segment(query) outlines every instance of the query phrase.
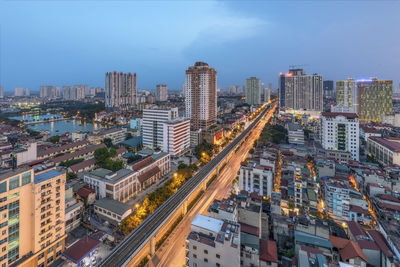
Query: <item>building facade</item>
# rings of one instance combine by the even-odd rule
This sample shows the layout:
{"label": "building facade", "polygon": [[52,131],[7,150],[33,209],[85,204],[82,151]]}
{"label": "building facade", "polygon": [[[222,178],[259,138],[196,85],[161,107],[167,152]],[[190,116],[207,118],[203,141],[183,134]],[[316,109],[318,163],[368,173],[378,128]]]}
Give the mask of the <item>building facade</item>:
{"label": "building facade", "polygon": [[159,101],[167,101],[168,99],[168,88],[166,84],[160,84],[156,86],[156,100]]}
{"label": "building facade", "polygon": [[58,97],[60,97],[60,86],[40,86],[40,98],[54,99]]}
{"label": "building facade", "polygon": [[137,107],[137,78],[136,73],[127,73],[117,72],[107,72],[105,82],[105,105],[106,109],[111,110],[126,110],[133,107]]}
{"label": "building facade", "polygon": [[350,152],[353,160],[359,160],[359,124],[356,113],[343,113],[323,112],[320,119],[321,123],[321,143],[323,148],[327,150],[341,151],[346,152]]}
{"label": "building facade", "polygon": [[311,75],[307,75],[303,69],[292,69],[286,74],[280,74],[279,81],[279,102],[280,106],[288,109],[301,110],[305,109],[308,110],[314,110],[319,111],[323,110],[323,79],[321,75],[315,74]]}
{"label": "building facade", "polygon": [[350,199],[349,193],[349,189],[343,182],[333,181],[335,182],[330,182],[325,185],[325,192],[324,190],[326,208],[329,214],[333,217],[337,219],[347,221],[349,217]]}
{"label": "building facade", "polygon": [[22,87],[16,87],[15,89],[14,96],[20,97],[24,96],[24,88]]}
{"label": "building facade", "polygon": [[178,119],[171,120],[164,122],[163,127],[163,151],[168,153],[174,156],[178,156],[184,153],[190,149],[190,120],[185,118],[176,118]]}
{"label": "building facade", "polygon": [[258,164],[252,165],[243,163],[239,171],[239,190],[245,190],[249,192],[255,192],[262,196],[271,197],[273,178],[273,168],[269,166],[263,166]]}
{"label": "building facade", "polygon": [[0,224],[3,235],[1,241],[2,251],[0,254],[0,265],[5,266],[15,265],[18,266],[49,266],[59,258],[65,246],[64,242],[65,238],[65,188],[66,177],[65,173],[60,173],[54,169],[35,174],[33,169],[26,169],[22,168],[5,173],[0,176],[0,196],[2,215],[0,220]]}
{"label": "building facade", "polygon": [[255,77],[251,77],[247,79],[246,80],[246,103],[250,105],[260,105],[261,103],[261,80]]}
{"label": "building facade", "polygon": [[164,123],[168,121],[172,120],[178,117],[178,108],[174,108],[164,109],[159,108],[159,109],[143,109],[142,128],[143,146],[154,149],[159,147],[160,149],[164,148]]}
{"label": "building facade", "polygon": [[357,87],[356,80],[352,78],[342,81],[337,81],[336,84],[336,104],[340,106],[351,108],[352,108],[353,112],[358,113],[359,111],[358,92]]}
{"label": "building facade", "polygon": [[383,138],[375,136],[370,136],[367,140],[367,147],[368,153],[375,156],[378,161],[385,165],[394,165],[392,164],[400,165],[400,141],[397,139]]}
{"label": "building facade", "polygon": [[186,117],[190,118],[191,122],[191,129],[195,131],[199,129],[205,130],[216,123],[217,115],[217,72],[206,63],[202,62],[196,62],[194,66],[189,67],[186,73],[186,78],[184,86],[185,96],[185,111]]}

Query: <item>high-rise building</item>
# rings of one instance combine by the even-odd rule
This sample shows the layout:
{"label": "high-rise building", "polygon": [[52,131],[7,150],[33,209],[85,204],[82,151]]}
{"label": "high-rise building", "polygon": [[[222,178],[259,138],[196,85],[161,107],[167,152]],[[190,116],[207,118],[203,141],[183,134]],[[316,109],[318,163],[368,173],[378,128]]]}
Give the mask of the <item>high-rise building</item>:
{"label": "high-rise building", "polygon": [[330,215],[336,219],[343,220],[347,221],[349,217],[350,199],[350,190],[347,186],[343,181],[333,181],[325,184],[324,190],[325,200],[328,213]]}
{"label": "high-rise building", "polygon": [[186,77],[184,86],[185,90],[185,109],[186,117],[191,118],[191,129],[195,131],[200,129],[205,130],[216,123],[217,115],[217,72],[206,63],[202,62],[196,62],[194,66],[190,66],[186,72]]}
{"label": "high-rise building", "polygon": [[90,88],[90,94],[91,96],[95,96],[100,94],[104,94],[104,88],[97,87],[95,88]]}
{"label": "high-rise building", "polygon": [[159,101],[167,101],[168,97],[168,88],[166,84],[160,84],[156,86],[156,100]]}
{"label": "high-rise building", "polygon": [[190,120],[186,118],[178,118],[164,122],[163,127],[163,151],[168,153],[174,156],[178,156],[186,152],[190,147]]}
{"label": "high-rise building", "polygon": [[393,88],[393,80],[377,80],[375,77],[370,79],[357,80],[357,85],[359,96],[359,103],[360,101],[359,111],[358,115],[360,120],[365,120],[378,122],[382,122],[382,116],[388,114],[392,114],[393,112],[392,92]]}
{"label": "high-rise building", "polygon": [[133,107],[136,107],[137,103],[137,78],[136,73],[127,73],[117,72],[106,72],[105,97],[105,105],[106,109],[111,110],[115,109],[118,110],[126,110]]}
{"label": "high-rise building", "polygon": [[334,98],[334,82],[331,80],[326,80],[324,81],[323,82],[323,89],[324,97],[325,99],[329,99]]}
{"label": "high-rise building", "polygon": [[77,85],[73,86],[63,86],[63,99],[68,100],[81,100],[85,98],[85,86]]}
{"label": "high-rise building", "polygon": [[62,90],[63,99],[68,100],[73,100],[74,95],[73,92],[73,87],[71,86],[64,86],[63,85]]}
{"label": "high-rise building", "polygon": [[25,91],[25,96],[30,96],[30,88],[26,88]]}
{"label": "high-rise building", "polygon": [[15,90],[14,96],[19,96],[17,97],[21,96],[24,96],[24,88],[22,87],[16,87]]}
{"label": "high-rise building", "polygon": [[246,79],[246,103],[250,105],[260,105],[261,103],[261,90],[262,92],[261,85],[261,80],[255,77],[251,77]]}
{"label": "high-rise building", "polygon": [[73,100],[80,100],[84,99],[86,95],[86,91],[88,91],[88,85],[75,85],[74,88],[75,99]]}
{"label": "high-rise building", "polygon": [[355,79],[350,78],[344,81],[337,81],[336,84],[336,102],[338,106],[348,107],[353,109],[352,110],[356,113],[360,112],[359,111],[359,100],[357,83]]}
{"label": "high-rise building", "polygon": [[359,123],[357,118],[357,114],[353,113],[343,113],[323,112],[320,119],[321,123],[321,143],[324,149],[329,150],[346,152],[350,152],[353,160],[359,160]]}
{"label": "high-rise building", "polygon": [[306,109],[307,110],[314,110],[319,111],[323,110],[323,80],[322,76],[317,74],[307,75],[303,69],[290,69],[287,74],[280,74],[279,81],[279,101],[280,107],[284,107],[289,109],[300,110]]}
{"label": "high-rise building", "polygon": [[382,116],[393,113],[392,93],[393,89],[393,80],[377,80],[377,78],[355,80],[351,78],[344,81],[338,81],[336,84],[337,104],[346,107],[353,107],[353,111],[357,113],[360,120],[366,120],[378,122],[382,122]]}
{"label": "high-rise building", "polygon": [[264,102],[269,102],[270,100],[272,88],[272,83],[269,83],[269,84],[268,88],[265,88],[264,97]]}
{"label": "high-rise building", "polygon": [[0,98],[4,98],[4,89],[1,85],[0,88]]}
{"label": "high-rise building", "polygon": [[60,93],[60,86],[41,86],[40,89],[40,96],[41,98],[54,99],[61,96]]}
{"label": "high-rise building", "polygon": [[170,120],[174,119],[178,117],[178,108],[160,109],[143,109],[142,128],[143,146],[151,148],[158,148],[162,149],[164,146],[163,142],[164,138],[163,136],[164,130],[164,123]]}
{"label": "high-rise building", "polygon": [[0,175],[0,199],[2,203],[0,225],[2,229],[3,236],[1,238],[2,250],[0,260],[1,266],[49,266],[61,257],[61,253],[65,247],[65,190],[66,174],[53,169],[35,173],[33,169],[20,168]]}

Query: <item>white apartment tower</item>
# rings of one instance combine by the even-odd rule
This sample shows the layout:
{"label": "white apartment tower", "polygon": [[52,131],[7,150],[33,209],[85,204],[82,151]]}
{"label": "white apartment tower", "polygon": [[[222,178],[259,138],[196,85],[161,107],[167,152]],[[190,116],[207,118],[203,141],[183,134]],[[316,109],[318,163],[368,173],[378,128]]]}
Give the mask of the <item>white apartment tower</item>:
{"label": "white apartment tower", "polygon": [[186,118],[178,118],[164,122],[163,127],[163,151],[168,153],[174,156],[178,156],[182,154],[187,151],[190,147],[190,120]]}
{"label": "white apartment tower", "polygon": [[216,123],[217,115],[217,72],[206,63],[202,62],[196,62],[194,66],[190,66],[186,72],[186,77],[184,86],[185,96],[185,109],[186,117],[191,118],[191,129],[195,131],[200,129],[205,130]]}
{"label": "white apartment tower", "polygon": [[168,99],[168,88],[166,84],[160,84],[156,86],[156,100],[159,101],[167,101]]}
{"label": "white apartment tower", "polygon": [[178,108],[172,108],[168,109],[143,109],[142,128],[143,146],[151,148],[158,148],[163,149],[164,145],[163,144],[164,123],[178,117]]}
{"label": "white apartment tower", "polygon": [[24,88],[22,87],[16,87],[15,90],[14,96],[24,96]]}
{"label": "white apartment tower", "polygon": [[324,149],[331,150],[339,151],[350,152],[353,160],[359,160],[359,123],[357,115],[354,113],[342,113],[326,112],[322,112],[320,120],[321,126],[321,143]]}
{"label": "white apartment tower", "polygon": [[1,85],[0,88],[0,98],[4,98],[4,89]]}
{"label": "white apartment tower", "polygon": [[105,82],[105,105],[107,110],[126,110],[133,107],[136,107],[137,103],[137,78],[136,73],[127,73],[117,72],[107,72]]}

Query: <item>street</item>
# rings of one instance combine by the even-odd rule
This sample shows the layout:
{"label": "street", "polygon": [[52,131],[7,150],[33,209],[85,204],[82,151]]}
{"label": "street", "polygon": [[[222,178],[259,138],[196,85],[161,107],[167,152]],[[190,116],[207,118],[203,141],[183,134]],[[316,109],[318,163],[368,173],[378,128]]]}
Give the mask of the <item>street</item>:
{"label": "street", "polygon": [[236,177],[240,166],[240,162],[244,161],[248,155],[248,151],[253,147],[253,143],[257,140],[259,135],[272,114],[271,110],[265,118],[265,120],[261,120],[258,126],[254,128],[251,134],[236,153],[230,159],[215,181],[210,186],[199,200],[183,219],[160,248],[156,252],[151,261],[150,266],[183,266],[186,261],[186,238],[190,231],[191,222],[197,214],[206,214],[207,209],[214,199],[221,199],[229,196],[232,186],[232,182]]}

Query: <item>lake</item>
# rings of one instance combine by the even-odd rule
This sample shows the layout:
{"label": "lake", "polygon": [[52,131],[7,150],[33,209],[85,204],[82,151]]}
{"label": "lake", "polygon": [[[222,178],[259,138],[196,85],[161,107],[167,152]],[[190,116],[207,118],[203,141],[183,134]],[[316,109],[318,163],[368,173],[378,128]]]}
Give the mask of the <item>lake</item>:
{"label": "lake", "polygon": [[[76,119],[72,119],[70,120],[64,120],[58,121],[33,124],[27,126],[28,128],[36,131],[40,131],[45,130],[49,131],[51,136],[56,135],[62,134],[66,132],[70,132],[71,133],[76,131],[91,132],[105,127],[100,124]],[[57,114],[47,114],[45,115],[32,115],[18,116],[10,117],[10,119],[23,120],[27,122],[36,121],[41,121],[45,119],[63,118],[63,115]]]}

